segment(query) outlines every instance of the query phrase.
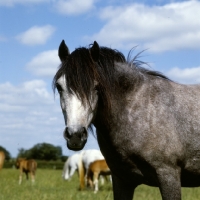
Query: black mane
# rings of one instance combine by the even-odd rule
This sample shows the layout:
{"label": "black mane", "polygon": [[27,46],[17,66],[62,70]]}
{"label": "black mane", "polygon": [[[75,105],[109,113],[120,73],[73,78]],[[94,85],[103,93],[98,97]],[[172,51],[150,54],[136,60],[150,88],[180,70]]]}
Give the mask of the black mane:
{"label": "black mane", "polygon": [[99,95],[103,100],[104,105],[109,109],[110,105],[110,98],[113,92],[113,87],[116,82],[115,71],[115,65],[119,64],[120,65],[124,65],[130,68],[133,72],[134,76],[134,80],[130,80],[126,77],[121,78],[121,82],[118,82],[119,86],[127,85],[127,80],[133,84],[134,84],[135,78],[139,79],[143,76],[154,76],[159,77],[164,79],[168,79],[167,77],[158,72],[146,69],[141,66],[147,63],[140,61],[137,59],[140,54],[138,54],[131,60],[126,60],[124,56],[121,52],[105,47],[100,47],[100,56],[98,62],[94,62],[91,57],[89,48],[80,47],[76,49],[69,55],[65,62],[62,63],[60,68],[56,74],[53,80],[53,89],[55,93],[56,82],[60,77],[61,75],[65,74],[68,90],[75,92],[82,102],[85,103],[85,98],[89,102],[90,93],[94,86],[94,81],[98,81],[98,89]]}
{"label": "black mane", "polygon": [[[100,94],[107,99],[107,104],[109,104],[109,98],[111,87],[113,80],[114,65],[116,61],[117,62],[125,63],[126,61],[125,57],[121,52],[105,47],[100,47],[100,57],[98,62],[94,62],[91,57],[90,52],[88,48],[81,47],[76,49],[70,55],[65,62],[61,64],[60,68],[56,74],[53,80],[53,89],[55,93],[56,82],[64,73],[67,81],[67,86],[69,91],[74,91],[79,98],[84,102],[85,96],[87,99],[90,95],[91,90],[94,85],[94,79],[99,83],[98,89]],[[107,86],[105,87],[104,83],[107,83]],[[86,100],[89,102],[89,99]]]}

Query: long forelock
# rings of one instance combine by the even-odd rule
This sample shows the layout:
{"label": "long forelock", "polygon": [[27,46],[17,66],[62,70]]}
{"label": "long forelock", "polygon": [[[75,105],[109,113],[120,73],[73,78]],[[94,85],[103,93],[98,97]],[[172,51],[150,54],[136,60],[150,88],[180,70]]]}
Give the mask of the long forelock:
{"label": "long forelock", "polygon": [[98,90],[99,96],[103,99],[103,103],[106,108],[110,108],[110,96],[113,90],[114,77],[115,63],[118,62],[125,63],[126,61],[125,57],[121,52],[105,47],[100,47],[100,55],[99,60],[96,64],[92,59],[88,48],[81,47],[77,49],[69,55],[66,61],[62,63],[54,78],[53,83],[53,88],[55,93],[56,81],[63,75],[65,75],[67,85],[66,86],[69,92],[73,91],[82,102],[83,103],[90,102],[90,98],[92,88],[93,89],[95,80],[98,84]]}
{"label": "long forelock", "polygon": [[82,102],[83,104],[90,101],[89,97],[90,99],[91,90],[94,86],[94,81],[96,78],[96,69],[95,64],[92,60],[89,53],[88,49],[84,48],[79,48],[72,52],[64,63],[62,63],[61,67],[54,78],[54,84],[55,86],[56,81],[61,75],[65,75],[67,85],[66,86],[69,92],[73,91]]}

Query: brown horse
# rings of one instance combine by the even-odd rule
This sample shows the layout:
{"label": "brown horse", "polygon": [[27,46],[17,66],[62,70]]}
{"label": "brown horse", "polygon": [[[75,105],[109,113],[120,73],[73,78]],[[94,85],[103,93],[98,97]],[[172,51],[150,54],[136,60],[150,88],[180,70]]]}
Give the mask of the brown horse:
{"label": "brown horse", "polygon": [[4,163],[5,157],[5,153],[2,151],[0,151],[0,171],[2,168]]}
{"label": "brown horse", "polygon": [[20,169],[19,182],[20,185],[22,181],[22,177],[23,171],[26,175],[26,179],[28,180],[29,176],[28,178],[28,173],[30,173],[32,182],[33,184],[35,180],[35,174],[37,167],[37,162],[33,159],[28,159],[28,160],[24,158],[18,158],[16,161],[16,168],[19,169]]}
{"label": "brown horse", "polygon": [[98,190],[98,180],[100,175],[107,176],[107,175],[111,175],[111,172],[105,160],[99,160],[92,162],[89,167],[87,177],[87,183],[92,189],[93,187],[95,194]]}

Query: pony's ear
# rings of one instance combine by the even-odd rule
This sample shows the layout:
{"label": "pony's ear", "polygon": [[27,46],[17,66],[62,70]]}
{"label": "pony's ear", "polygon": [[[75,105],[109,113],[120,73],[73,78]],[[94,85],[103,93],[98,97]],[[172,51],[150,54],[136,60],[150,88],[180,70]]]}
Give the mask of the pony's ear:
{"label": "pony's ear", "polygon": [[66,60],[66,59],[70,54],[70,52],[67,46],[66,45],[64,40],[62,40],[62,42],[60,44],[58,51],[58,55],[62,63],[64,60]]}
{"label": "pony's ear", "polygon": [[93,61],[97,62],[99,59],[100,49],[98,44],[95,40],[94,43],[92,47],[90,49],[90,53],[93,60]]}

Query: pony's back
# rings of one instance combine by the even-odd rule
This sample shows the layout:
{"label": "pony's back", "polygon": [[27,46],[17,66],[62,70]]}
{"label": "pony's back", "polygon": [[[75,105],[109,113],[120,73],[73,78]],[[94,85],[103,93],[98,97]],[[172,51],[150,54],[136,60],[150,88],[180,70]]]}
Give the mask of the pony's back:
{"label": "pony's back", "polygon": [[87,172],[87,168],[88,169],[90,164],[96,160],[100,160],[105,159],[101,152],[100,151],[100,150],[93,149],[91,150],[85,150],[82,156],[82,158],[83,164]]}
{"label": "pony's back", "polygon": [[89,167],[88,172],[88,173],[92,174],[94,173],[98,173],[100,175],[107,175],[107,173],[110,174],[110,170],[105,160],[97,160],[93,162],[92,162]]}

